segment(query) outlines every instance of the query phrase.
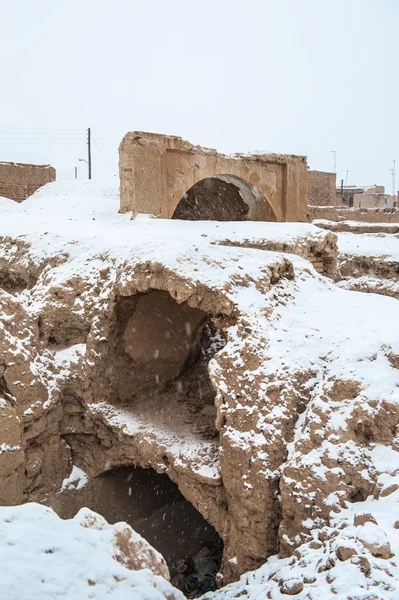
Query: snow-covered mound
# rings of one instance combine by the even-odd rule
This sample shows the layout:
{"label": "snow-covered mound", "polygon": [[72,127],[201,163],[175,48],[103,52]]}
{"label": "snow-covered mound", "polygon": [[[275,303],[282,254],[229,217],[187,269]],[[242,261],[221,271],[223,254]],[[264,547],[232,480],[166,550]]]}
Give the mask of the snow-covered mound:
{"label": "snow-covered mound", "polygon": [[399,238],[398,234],[382,233],[359,233],[338,232],[338,270],[337,268],[339,286],[345,289],[371,293],[376,293],[391,296],[399,299]]}
{"label": "snow-covered mound", "polygon": [[[312,599],[323,597],[367,598],[368,589],[382,598],[397,599],[396,536],[394,524],[381,515],[396,503],[397,426],[399,421],[399,323],[385,316],[396,312],[396,299],[343,290],[321,275],[333,267],[335,234],[304,224],[179,222],[117,214],[117,191],[94,183],[57,183],[48,185],[0,220],[0,304],[4,317],[0,325],[1,434],[5,444],[0,455],[0,502],[46,499],[60,491],[75,462],[91,480],[107,470],[135,463],[168,474],[185,496],[217,530],[224,541],[223,570],[226,582],[260,566],[268,556],[275,554],[258,572],[216,594],[277,598],[296,593]],[[353,522],[358,509],[373,513],[378,524]],[[188,350],[180,365],[164,340],[176,340],[176,348]]]}
{"label": "snow-covered mound", "polygon": [[231,600],[244,597],[249,600],[264,598],[279,600],[292,596],[299,600],[319,600],[323,599],[348,600],[396,600],[399,596],[399,570],[396,558],[399,554],[399,453],[390,451],[383,447],[377,447],[374,452],[384,464],[379,467],[386,472],[385,479],[395,491],[377,500],[371,497],[366,501],[353,504],[333,515],[329,527],[314,530],[312,541],[300,546],[292,557],[284,559],[272,557],[260,568],[256,571],[243,575],[240,580],[213,594],[207,594],[203,600]]}
{"label": "snow-covered mound", "polygon": [[[336,259],[336,236],[306,223],[212,222],[164,221],[141,214],[132,222],[131,213],[119,214],[119,191],[117,185],[83,182],[74,180],[54,182],[42,187],[21,205],[15,205],[14,213],[0,222],[0,236],[10,236],[30,245],[30,254],[37,261],[42,261],[52,256],[55,248],[68,254],[70,260],[81,254],[82,245],[91,256],[101,253],[110,252],[121,260],[126,259],[133,244],[137,246],[162,248],[162,254],[175,255],[190,239],[204,247],[214,244],[232,245],[295,253],[310,260],[320,272],[333,270]],[[164,244],[165,237],[169,243]]]}
{"label": "snow-covered mound", "polygon": [[325,230],[332,231],[337,234],[338,243],[337,270],[335,278],[342,289],[371,293],[376,293],[393,297],[399,299],[399,224],[392,223],[371,223],[351,221],[335,222],[320,219],[312,222],[317,226]]}
{"label": "snow-covered mound", "polygon": [[399,237],[394,234],[388,234],[380,233],[355,235],[351,233],[341,232],[337,234],[338,240],[339,251],[341,255],[350,256],[358,256],[365,257],[369,256],[377,258],[380,257],[392,262],[399,262]]}
{"label": "snow-covered mound", "polygon": [[144,540],[125,523],[110,525],[100,516],[88,509],[82,509],[73,520],[62,520],[49,508],[34,503],[13,507],[0,507],[0,553],[1,575],[0,596],[1,600],[53,600],[59,598],[73,600],[95,599],[170,600],[183,600],[183,596],[165,578],[169,578],[168,570],[162,557]]}
{"label": "snow-covered mound", "polygon": [[388,233],[392,234],[399,233],[399,223],[378,222],[372,223],[374,222],[349,221],[351,220],[343,221],[331,221],[323,219],[315,219],[312,224],[324,229],[335,232],[348,232],[360,234],[367,233]]}
{"label": "snow-covered mound", "polygon": [[15,208],[15,204],[17,204],[14,200],[1,196],[0,197],[0,209],[1,211],[6,210],[10,208]]}

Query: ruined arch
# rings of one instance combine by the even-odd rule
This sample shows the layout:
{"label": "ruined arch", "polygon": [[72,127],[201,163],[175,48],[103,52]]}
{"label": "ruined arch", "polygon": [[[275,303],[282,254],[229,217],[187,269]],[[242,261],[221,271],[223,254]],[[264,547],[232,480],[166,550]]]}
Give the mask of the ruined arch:
{"label": "ruined arch", "polygon": [[[300,156],[276,154],[236,154],[231,156],[219,153],[215,150],[193,145],[178,137],[136,131],[126,134],[119,147],[120,194],[120,213],[131,211],[133,219],[138,213],[151,214],[160,218],[170,219],[185,193],[201,180],[228,175],[243,181],[256,188],[267,200],[275,216],[275,221],[308,221],[307,210],[307,168],[306,157]],[[254,217],[258,220],[263,220],[259,214]]]}
{"label": "ruined arch", "polygon": [[237,176],[228,174],[222,174],[202,179],[194,184],[183,196],[177,205],[171,217],[172,219],[187,220],[243,221],[247,220],[277,222],[277,217],[270,203],[257,187]]}

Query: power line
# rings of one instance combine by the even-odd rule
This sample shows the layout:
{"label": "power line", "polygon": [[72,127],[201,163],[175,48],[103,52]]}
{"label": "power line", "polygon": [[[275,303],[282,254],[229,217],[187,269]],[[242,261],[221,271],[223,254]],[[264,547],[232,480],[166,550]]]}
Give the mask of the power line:
{"label": "power line", "polygon": [[86,138],[84,136],[64,137],[54,137],[38,136],[30,137],[14,136],[10,136],[7,134],[0,132],[0,138],[6,141],[14,141],[12,140],[21,141],[37,141],[35,140],[42,141],[58,141],[56,140],[65,141],[73,141],[75,140],[78,141]]}
{"label": "power line", "polygon": [[[32,145],[37,146],[41,145],[48,146],[63,146],[67,145],[74,146],[79,146],[85,143],[88,144],[88,156],[89,160],[88,165],[91,161],[90,150],[91,139],[97,147],[102,156],[114,173],[117,174],[117,172],[104,152],[100,144],[105,147],[108,151],[115,151],[119,142],[109,136],[98,136],[100,143],[91,135],[91,129],[86,130],[78,128],[29,128],[6,126],[0,126],[0,146],[11,146],[18,145],[25,146]],[[89,164],[89,180],[91,177],[91,169]]]}
{"label": "power line", "polygon": [[97,135],[97,139],[101,139],[107,141],[111,143],[114,143],[119,144],[119,140],[106,135]]}
{"label": "power line", "polygon": [[117,173],[117,172],[105,155],[102,150],[101,148],[94,137],[92,135],[92,138],[95,144],[106,161],[114,172],[116,175]]}
{"label": "power line", "polygon": [[7,145],[54,145],[80,145],[85,143],[85,139],[79,140],[15,140],[1,139],[0,137],[0,143]]}
{"label": "power line", "polygon": [[16,127],[4,126],[0,126],[0,130],[24,131],[42,131],[51,132],[64,131],[79,132],[83,133],[86,131],[82,128],[24,128]]}
{"label": "power line", "polygon": [[80,139],[85,136],[81,134],[51,134],[35,132],[30,135],[24,132],[18,133],[14,135],[12,132],[4,131],[0,131],[0,136],[9,139],[33,139],[37,138],[44,139]]}
{"label": "power line", "polygon": [[117,151],[118,146],[117,144],[113,144],[105,142],[105,141],[98,137],[97,136],[98,143],[100,143],[103,149],[104,147],[106,150],[114,152],[116,149]]}
{"label": "power line", "polygon": [[59,134],[53,134],[37,132],[28,133],[26,132],[15,132],[0,130],[0,136],[11,140],[14,139],[49,139],[49,140],[56,139],[81,139],[85,135],[81,133]]}

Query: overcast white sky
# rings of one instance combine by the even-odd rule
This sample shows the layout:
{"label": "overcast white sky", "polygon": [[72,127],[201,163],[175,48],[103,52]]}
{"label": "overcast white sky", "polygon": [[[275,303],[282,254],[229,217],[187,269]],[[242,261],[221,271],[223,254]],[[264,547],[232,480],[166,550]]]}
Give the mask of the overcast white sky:
{"label": "overcast white sky", "polygon": [[25,0],[0,0],[0,46],[1,68],[0,108],[0,159],[54,164],[60,178],[73,177],[77,163],[83,178],[85,165],[77,160],[86,157],[85,130],[89,125],[102,152],[93,145],[93,176],[98,179],[113,177],[117,169],[117,145],[127,130],[142,130],[179,135],[189,141],[230,153],[258,150],[307,155],[311,169],[334,170],[332,149],[336,151],[338,179],[348,174],[348,184],[385,184],[390,193],[392,160],[399,159],[398,136],[399,0]]}

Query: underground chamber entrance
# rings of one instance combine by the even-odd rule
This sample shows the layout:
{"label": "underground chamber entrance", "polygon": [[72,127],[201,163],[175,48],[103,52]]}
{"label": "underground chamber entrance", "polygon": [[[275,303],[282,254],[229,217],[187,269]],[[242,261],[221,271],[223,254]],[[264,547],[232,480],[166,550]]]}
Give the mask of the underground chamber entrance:
{"label": "underground chamber entrance", "polygon": [[102,515],[109,523],[126,522],[164,556],[171,572],[172,583],[190,597],[195,597],[215,587],[216,575],[220,568],[223,549],[223,542],[216,531],[181,493],[175,483],[165,474],[160,474],[151,468],[128,467],[106,472],[92,479],[81,490],[63,493],[59,499],[62,503],[58,510],[62,516],[71,516],[84,505]]}
{"label": "underground chamber entrance", "polygon": [[205,440],[215,439],[218,435],[215,425],[216,411],[214,403],[215,393],[209,377],[208,362],[225,344],[225,339],[206,313],[185,303],[178,304],[167,291],[154,291],[146,294],[118,298],[116,306],[116,326],[109,348],[108,370],[112,402],[115,406],[127,411],[144,423],[148,422],[153,430],[164,436],[165,432],[174,433],[179,437],[199,436]]}

